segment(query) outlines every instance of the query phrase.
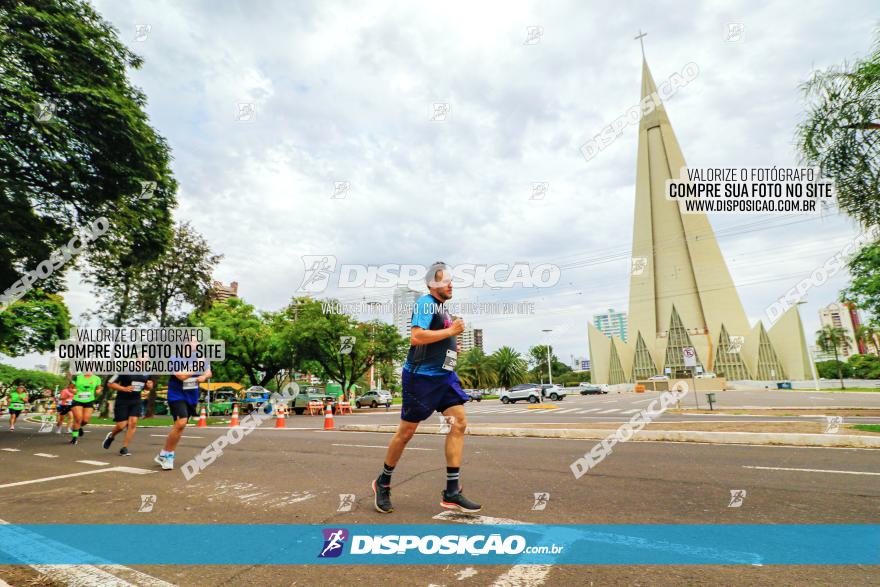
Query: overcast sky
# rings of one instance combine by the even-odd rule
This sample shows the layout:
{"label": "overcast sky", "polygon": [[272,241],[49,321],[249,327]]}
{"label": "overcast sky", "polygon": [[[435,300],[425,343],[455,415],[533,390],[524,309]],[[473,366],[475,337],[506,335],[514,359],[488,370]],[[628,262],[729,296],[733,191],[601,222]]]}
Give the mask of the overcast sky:
{"label": "overcast sky", "polygon": [[[586,327],[593,314],[610,308],[627,310],[637,130],[630,125],[612,145],[587,162],[577,148],[639,100],[641,54],[635,34],[644,29],[647,58],[657,84],[693,61],[701,74],[665,103],[689,167],[791,166],[798,163],[792,137],[805,108],[798,87],[814,70],[866,55],[878,18],[872,2],[702,3],[663,2],[369,2],[174,2],[99,0],[94,5],[145,63],[130,78],[146,92],[151,123],[170,143],[179,185],[177,220],[190,220],[223,258],[214,277],[225,282],[238,281],[240,297],[262,309],[280,309],[296,293],[304,274],[302,255],[334,255],[339,264],[515,263],[553,263],[564,267],[558,286],[548,289],[458,290],[457,299],[534,301],[535,315],[474,317],[471,323],[484,329],[486,352],[508,344],[523,352],[542,340],[542,328],[555,329],[549,338],[561,360],[588,355]],[[711,220],[749,318],[757,322],[768,305],[857,234],[855,223],[833,212],[822,217],[714,216]],[[811,292],[802,312],[810,344],[818,324],[817,308],[834,300],[848,278],[842,273]],[[90,292],[72,273],[66,298],[74,317],[93,306]],[[391,290],[329,290],[326,294],[350,299],[390,300]],[[431,121],[435,102],[450,105],[446,121]],[[254,120],[236,120],[242,103],[255,105]],[[545,199],[531,199],[533,182],[549,183]],[[337,182],[350,182],[345,198],[331,198]],[[27,367],[46,360],[33,355],[11,361]],[[743,25],[740,40],[728,40],[730,23]],[[137,39],[138,24],[150,28],[142,40]]]}

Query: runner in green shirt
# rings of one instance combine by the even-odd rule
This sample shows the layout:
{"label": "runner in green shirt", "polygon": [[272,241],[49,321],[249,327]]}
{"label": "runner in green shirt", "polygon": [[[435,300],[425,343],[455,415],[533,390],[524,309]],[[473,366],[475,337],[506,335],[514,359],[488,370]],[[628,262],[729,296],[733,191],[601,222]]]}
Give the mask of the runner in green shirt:
{"label": "runner in green shirt", "polygon": [[81,374],[77,375],[74,381],[75,392],[71,412],[73,415],[73,425],[71,433],[72,437],[70,443],[75,445],[83,434],[83,427],[89,422],[94,406],[96,395],[102,391],[101,378],[92,373]]}
{"label": "runner in green shirt", "polygon": [[17,418],[25,408],[25,404],[29,401],[28,395],[24,386],[19,383],[15,391],[10,392],[9,399],[10,425],[9,431],[15,431],[15,426],[14,425]]}

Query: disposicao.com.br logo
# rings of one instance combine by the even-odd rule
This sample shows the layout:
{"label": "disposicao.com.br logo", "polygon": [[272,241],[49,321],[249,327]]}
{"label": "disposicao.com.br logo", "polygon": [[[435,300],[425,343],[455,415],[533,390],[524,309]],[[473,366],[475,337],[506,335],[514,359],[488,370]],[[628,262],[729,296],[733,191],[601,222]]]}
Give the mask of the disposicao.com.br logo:
{"label": "disposicao.com.br logo", "polygon": [[[303,255],[304,272],[299,291],[309,293],[324,292],[331,283],[332,277],[336,275],[336,286],[340,288],[363,288],[402,287],[416,281],[424,281],[428,269],[425,265],[409,264],[384,264],[380,265],[348,264],[338,265],[334,255]],[[532,265],[528,263],[517,262],[513,263],[479,264],[467,263],[448,266],[454,287],[482,287],[499,288],[526,287],[543,288],[556,286],[562,273],[557,265],[546,263]]]}
{"label": "disposicao.com.br logo", "polygon": [[[501,534],[494,533],[487,535],[427,535],[421,536],[412,534],[366,535],[351,535],[349,555],[402,555],[411,554],[434,555],[509,555],[532,554],[560,554],[564,547],[556,545],[528,546],[525,537],[515,534],[502,537]],[[323,546],[318,558],[338,557],[343,552],[345,543],[349,536],[348,530],[339,528],[322,529],[324,538]]]}

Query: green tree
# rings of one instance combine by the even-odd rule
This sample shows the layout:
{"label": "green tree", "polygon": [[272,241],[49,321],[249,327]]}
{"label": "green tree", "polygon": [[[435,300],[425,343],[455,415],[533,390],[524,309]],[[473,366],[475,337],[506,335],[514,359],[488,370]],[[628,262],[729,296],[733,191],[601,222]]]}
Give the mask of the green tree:
{"label": "green tree", "polygon": [[186,221],[175,226],[169,247],[157,260],[146,267],[140,303],[144,313],[162,327],[185,323],[186,319],[185,307],[207,308],[209,305],[213,271],[223,256],[213,253],[205,238]]}
{"label": "green tree", "polygon": [[835,180],[839,207],[868,226],[880,222],[880,119],[880,31],[870,55],[851,64],[814,72],[812,78],[801,86],[809,104],[805,120],[798,127],[797,140],[802,159],[807,165],[818,166],[824,175]]}
{"label": "green tree", "polygon": [[48,389],[54,392],[56,387],[62,387],[67,383],[64,377],[41,371],[16,368],[12,366],[4,364],[0,364],[0,395],[7,393],[13,388],[16,383],[20,383],[25,386],[28,391],[40,391],[44,389]]}
{"label": "green tree", "polygon": [[[89,245],[90,253],[113,247],[114,236],[127,240],[142,259],[150,259],[161,253],[170,229],[170,209],[175,203],[176,185],[169,168],[170,156],[166,141],[151,128],[145,111],[146,97],[127,80],[127,70],[140,68],[142,60],[120,43],[116,32],[87,2],[76,0],[5,1],[0,9],[0,164],[0,287],[7,287],[70,240],[76,229],[102,216],[110,219],[110,231]],[[40,286],[54,294],[63,287],[61,272],[57,272]],[[143,182],[155,182],[155,188],[143,199]]]}
{"label": "green tree", "polygon": [[[548,345],[537,345],[529,348],[529,363],[531,367],[530,376],[537,381],[546,381],[548,373],[547,365]],[[555,379],[572,370],[569,366],[561,362],[553,352],[551,345],[550,350],[550,356],[554,381],[558,383]]]}
{"label": "green tree", "polygon": [[841,377],[848,378],[852,376],[852,371],[850,366],[847,362],[829,360],[816,362],[816,369],[819,377],[825,379],[831,379]]}
{"label": "green tree", "polygon": [[847,362],[853,377],[861,379],[880,379],[880,359],[877,355],[863,354],[850,355]]}
{"label": "green tree", "polygon": [[[297,357],[294,346],[289,343],[293,339],[294,320],[289,312],[259,312],[239,298],[232,298],[223,302],[214,304],[206,311],[194,313],[191,318],[193,325],[210,328],[212,338],[225,341],[225,361],[234,364],[243,371],[251,385],[266,386],[280,370],[294,369]],[[228,372],[217,371],[228,377]]]}
{"label": "green tree", "polygon": [[480,389],[490,388],[495,386],[497,379],[492,360],[484,354],[481,348],[474,347],[461,355],[456,367],[456,372],[464,387]]}
{"label": "green tree", "polygon": [[56,294],[48,294],[38,288],[29,292],[5,311],[0,313],[0,352],[9,356],[18,356],[31,352],[45,352],[54,350],[56,340],[68,338],[71,326],[69,312],[61,296]]}
{"label": "green tree", "polygon": [[817,345],[825,352],[834,354],[834,360],[837,365],[841,389],[844,389],[843,374],[841,364],[838,357],[840,351],[849,349],[849,340],[846,332],[843,328],[830,326],[825,326],[816,332],[817,340]]}
{"label": "green tree", "polygon": [[879,326],[877,321],[880,316],[880,241],[865,246],[851,259],[848,265],[850,276],[850,285],[842,294],[841,299],[852,302],[858,307],[866,311],[875,318],[871,323],[875,327]]}
{"label": "green tree", "polygon": [[527,362],[523,359],[519,353],[510,347],[504,346],[497,350],[490,356],[493,368],[496,373],[497,383],[502,388],[507,389],[524,381],[527,375]]}
{"label": "green tree", "polygon": [[[371,365],[402,360],[409,345],[398,333],[394,326],[376,321],[359,323],[349,316],[341,313],[323,312],[322,302],[307,299],[294,300],[290,307],[298,316],[294,343],[303,359],[311,360],[320,365],[322,377],[339,383],[347,396],[351,388],[369,369]],[[342,353],[341,340],[343,336],[354,337],[354,344],[347,353]]]}

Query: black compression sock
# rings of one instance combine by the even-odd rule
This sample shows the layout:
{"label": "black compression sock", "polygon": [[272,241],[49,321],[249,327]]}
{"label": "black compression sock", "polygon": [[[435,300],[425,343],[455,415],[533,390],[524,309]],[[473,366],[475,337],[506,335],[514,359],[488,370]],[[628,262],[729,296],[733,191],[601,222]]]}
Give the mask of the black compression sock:
{"label": "black compression sock", "polygon": [[385,486],[390,485],[391,477],[394,467],[383,463],[383,471],[380,475],[378,479],[378,483]]}
{"label": "black compression sock", "polygon": [[447,467],[447,480],[446,493],[449,495],[457,494],[459,491],[460,467]]}

